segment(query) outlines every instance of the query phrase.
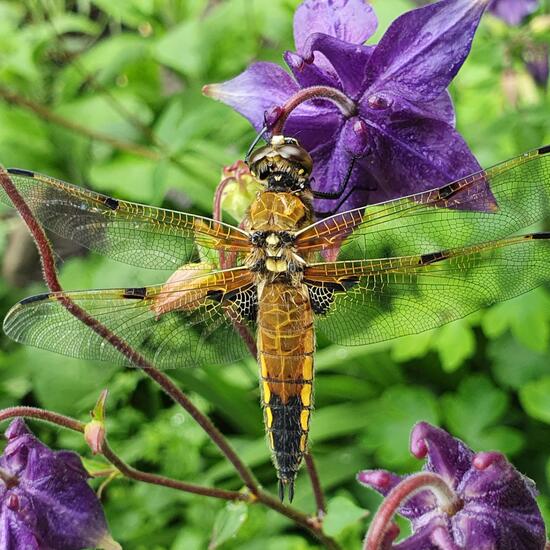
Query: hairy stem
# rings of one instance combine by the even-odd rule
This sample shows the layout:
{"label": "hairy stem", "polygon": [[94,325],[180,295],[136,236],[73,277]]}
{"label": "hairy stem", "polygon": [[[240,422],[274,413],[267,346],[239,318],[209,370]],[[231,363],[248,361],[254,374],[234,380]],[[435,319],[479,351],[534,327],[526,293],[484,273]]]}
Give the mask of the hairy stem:
{"label": "hairy stem", "polygon": [[293,110],[303,103],[315,99],[325,99],[330,101],[335,104],[346,118],[350,118],[356,114],[357,108],[356,104],[342,92],[338,89],[327,86],[312,86],[307,88],[302,89],[293,96],[282,106],[275,108],[268,116],[267,124],[272,126],[271,130],[273,135],[283,134],[284,126],[289,116]]}
{"label": "hairy stem", "polygon": [[326,506],[325,497],[320,482],[314,459],[311,453],[307,452],[304,458],[308,474],[309,475],[313,491],[316,505],[316,511],[317,517],[320,521],[326,514]]}
{"label": "hairy stem", "polygon": [[398,509],[402,506],[412,497],[421,491],[429,490],[436,496],[439,508],[448,514],[453,515],[461,506],[453,490],[440,475],[430,472],[422,472],[406,478],[393,488],[383,501],[371,523],[365,541],[364,550],[383,550],[387,540],[387,535],[392,525],[392,520]]}
{"label": "hairy stem", "polygon": [[[249,494],[241,492],[217,489],[179,481],[163,476],[140,471],[126,464],[112,449],[106,441],[104,441],[102,455],[122,473],[125,477],[146,483],[168,487],[181,491],[195,494],[228,500],[250,500]],[[18,417],[35,419],[78,432],[83,434],[86,424],[75,419],[50,411],[32,407],[20,406],[0,410],[0,422],[12,418]]]}

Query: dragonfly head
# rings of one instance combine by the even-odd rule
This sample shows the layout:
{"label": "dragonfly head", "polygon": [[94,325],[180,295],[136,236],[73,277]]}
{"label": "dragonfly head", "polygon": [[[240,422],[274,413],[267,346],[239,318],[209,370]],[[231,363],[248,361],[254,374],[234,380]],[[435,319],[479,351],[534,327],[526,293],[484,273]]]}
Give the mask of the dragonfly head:
{"label": "dragonfly head", "polygon": [[312,158],[306,150],[300,146],[297,140],[279,135],[274,135],[268,144],[253,151],[247,160],[251,173],[261,182],[266,184],[269,189],[277,191],[298,191],[306,188],[313,166]]}

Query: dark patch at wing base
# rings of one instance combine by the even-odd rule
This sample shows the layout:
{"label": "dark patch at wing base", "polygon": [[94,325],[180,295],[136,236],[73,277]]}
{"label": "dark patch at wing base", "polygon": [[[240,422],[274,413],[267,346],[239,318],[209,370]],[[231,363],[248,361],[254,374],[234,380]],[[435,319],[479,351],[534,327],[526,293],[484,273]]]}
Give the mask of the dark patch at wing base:
{"label": "dark patch at wing base", "polygon": [[20,304],[22,304],[23,305],[41,301],[46,300],[50,297],[51,293],[41,293],[43,294],[34,295],[21,300]]}
{"label": "dark patch at wing base", "polygon": [[34,178],[34,172],[23,169],[14,168],[10,168],[6,170],[9,174],[16,175],[20,175],[32,178]]}

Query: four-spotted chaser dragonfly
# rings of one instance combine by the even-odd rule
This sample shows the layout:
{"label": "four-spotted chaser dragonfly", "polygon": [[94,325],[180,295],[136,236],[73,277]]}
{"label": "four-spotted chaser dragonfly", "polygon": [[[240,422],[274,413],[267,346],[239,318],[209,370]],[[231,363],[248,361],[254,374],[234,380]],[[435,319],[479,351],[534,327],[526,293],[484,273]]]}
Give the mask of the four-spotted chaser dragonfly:
{"label": "four-spotted chaser dragonfly", "polygon": [[[275,135],[268,144],[253,151],[249,159],[250,170],[262,186],[240,228],[199,216],[122,201],[24,170],[9,169],[12,180],[43,227],[116,260],[152,269],[168,269],[176,273],[168,282],[155,286],[42,294],[25,299],[12,308],[4,322],[4,332],[17,341],[80,358],[126,363],[123,356],[61,305],[66,295],[161,369],[233,362],[249,352],[237,330],[244,326],[256,334],[265,425],[278,476],[281,499],[287,486],[290,500],[297,471],[306,451],[313,399],[313,360],[316,330],[338,345],[368,344],[431,329],[527,291],[550,280],[550,233],[533,232],[550,213],[550,145],[434,190],[333,215],[315,223],[312,218],[311,157],[295,140]],[[230,255],[234,261],[229,269],[209,268],[203,253],[208,249]],[[330,250],[336,261],[326,261]]]}

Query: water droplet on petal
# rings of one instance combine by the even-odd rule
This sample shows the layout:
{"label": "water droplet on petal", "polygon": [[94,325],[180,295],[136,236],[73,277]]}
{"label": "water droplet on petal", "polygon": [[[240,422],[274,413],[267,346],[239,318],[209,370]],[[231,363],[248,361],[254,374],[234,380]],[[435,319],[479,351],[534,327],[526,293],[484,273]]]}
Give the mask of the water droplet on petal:
{"label": "water droplet on petal", "polygon": [[367,104],[369,108],[376,110],[384,110],[390,107],[392,103],[390,99],[385,97],[378,94],[374,94],[369,96],[367,100]]}

